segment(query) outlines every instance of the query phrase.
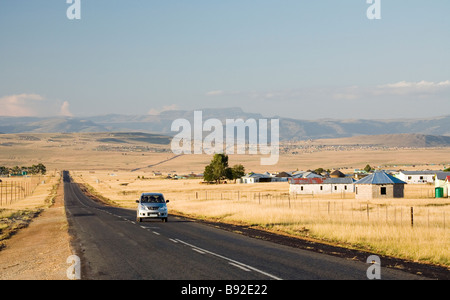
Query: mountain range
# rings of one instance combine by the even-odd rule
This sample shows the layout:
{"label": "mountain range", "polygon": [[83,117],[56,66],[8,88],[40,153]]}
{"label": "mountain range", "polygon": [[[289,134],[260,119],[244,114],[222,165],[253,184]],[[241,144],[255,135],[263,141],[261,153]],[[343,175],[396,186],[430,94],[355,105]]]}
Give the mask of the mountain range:
{"label": "mountain range", "polygon": [[[417,134],[427,136],[429,141],[434,139],[429,136],[445,136],[450,137],[450,116],[421,119],[399,119],[391,120],[337,119],[303,120],[279,117],[266,117],[256,113],[248,113],[239,108],[225,108],[221,109],[202,109],[203,121],[212,118],[220,119],[225,125],[225,119],[271,119],[275,118],[280,120],[280,140],[297,140],[343,138],[367,135]],[[33,117],[0,117],[0,133],[25,133],[82,132],[141,132],[154,133],[172,136],[178,132],[171,132],[172,122],[177,119],[187,119],[193,124],[194,111],[176,110],[162,112],[157,115],[129,115],[113,114],[81,118],[75,117],[49,117],[45,118]]]}

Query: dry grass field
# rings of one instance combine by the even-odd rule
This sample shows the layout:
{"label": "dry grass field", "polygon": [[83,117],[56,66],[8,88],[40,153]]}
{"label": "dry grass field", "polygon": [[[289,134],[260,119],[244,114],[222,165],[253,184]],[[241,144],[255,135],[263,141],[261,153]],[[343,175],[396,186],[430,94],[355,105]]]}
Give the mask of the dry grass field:
{"label": "dry grass field", "polygon": [[[450,199],[431,199],[433,185],[407,185],[405,199],[394,199],[363,201],[355,200],[352,194],[343,196],[300,197],[288,196],[289,187],[287,183],[233,184],[209,185],[202,184],[200,179],[173,180],[149,177],[148,173],[138,172],[76,171],[71,174],[76,181],[88,185],[94,193],[98,193],[120,206],[130,208],[136,207],[135,201],[142,192],[163,192],[170,201],[169,206],[172,211],[198,218],[250,225],[280,233],[318,239],[324,241],[355,248],[373,251],[387,255],[418,261],[450,266]],[[411,226],[411,206],[413,210],[413,226]]]}
{"label": "dry grass field", "polygon": [[[2,201],[0,205],[0,243],[21,228],[26,227],[33,218],[52,203],[56,187],[59,180],[59,173],[57,174],[50,174],[45,176],[41,176],[7,179],[3,178],[0,188]],[[18,188],[25,188],[29,189],[26,194]]]}
{"label": "dry grass field", "polygon": [[[352,194],[334,197],[293,197],[288,195],[289,187],[287,183],[271,183],[248,185],[233,184],[211,185],[201,184],[199,179],[179,180],[168,180],[153,176],[151,171],[159,171],[164,174],[175,173],[179,175],[202,172],[211,159],[209,155],[183,155],[176,158],[167,145],[158,145],[136,140],[114,142],[109,133],[97,134],[88,133],[66,134],[12,134],[0,135],[0,166],[18,166],[44,163],[50,175],[62,170],[69,170],[76,181],[86,184],[95,192],[123,207],[134,208],[140,192],[162,191],[170,201],[169,209],[183,214],[220,221],[247,224],[280,233],[311,238],[413,260],[450,266],[450,200],[428,198],[433,194],[432,186],[407,185],[405,199],[392,199],[372,201],[357,201]],[[230,155],[230,165],[243,164],[248,172],[273,172],[315,169],[321,167],[327,169],[341,169],[344,173],[355,168],[363,168],[367,164],[379,168],[412,170],[431,169],[440,170],[450,165],[449,148],[434,148],[332,147],[315,146],[304,149],[302,144],[288,144],[281,153],[279,163],[273,166],[260,166],[260,156],[244,155]],[[34,206],[32,197],[14,203],[16,208]],[[50,185],[42,185],[41,197],[36,198],[36,206],[49,192]],[[413,210],[414,226],[411,226],[411,206]]]}

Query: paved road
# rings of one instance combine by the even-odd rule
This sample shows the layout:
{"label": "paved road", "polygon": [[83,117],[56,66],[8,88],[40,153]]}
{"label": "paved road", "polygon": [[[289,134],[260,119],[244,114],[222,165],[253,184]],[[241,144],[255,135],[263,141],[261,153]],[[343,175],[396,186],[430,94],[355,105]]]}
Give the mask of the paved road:
{"label": "paved road", "polygon": [[[369,265],[365,263],[298,249],[248,237],[172,216],[167,224],[157,221],[148,221],[141,223],[135,222],[135,211],[107,206],[95,202],[83,194],[76,183],[71,182],[67,172],[64,176],[65,203],[71,232],[75,237],[75,241],[82,264],[82,279],[132,279],[189,280],[271,280],[286,279],[290,280],[305,279],[367,279],[366,272]],[[383,279],[421,279],[416,276],[396,270],[382,268],[381,275]]]}

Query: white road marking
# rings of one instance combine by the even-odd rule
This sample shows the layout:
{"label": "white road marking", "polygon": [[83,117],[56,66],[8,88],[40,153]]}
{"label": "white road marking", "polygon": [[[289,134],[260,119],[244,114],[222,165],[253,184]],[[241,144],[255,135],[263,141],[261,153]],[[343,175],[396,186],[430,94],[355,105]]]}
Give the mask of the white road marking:
{"label": "white road marking", "polygon": [[251,270],[246,268],[241,265],[236,264],[232,262],[229,262],[229,264],[239,268],[245,271],[250,272]]}
{"label": "white road marking", "polygon": [[229,258],[224,256],[204,249],[188,243],[178,239],[175,239],[179,242],[186,245],[208,254],[218,257],[227,261],[235,264],[247,269],[251,270],[269,277],[276,280],[282,280],[282,279],[269,273],[263,271],[248,265]]}
{"label": "white road marking", "polygon": [[193,248],[191,249],[201,254],[205,254],[206,253],[196,248]]}

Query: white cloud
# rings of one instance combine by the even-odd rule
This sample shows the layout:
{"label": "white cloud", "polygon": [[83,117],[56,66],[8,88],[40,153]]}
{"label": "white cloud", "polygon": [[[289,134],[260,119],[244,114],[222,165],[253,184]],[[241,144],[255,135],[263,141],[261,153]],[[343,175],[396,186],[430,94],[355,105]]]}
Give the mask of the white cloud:
{"label": "white cloud", "polygon": [[20,94],[4,96],[0,98],[0,116],[23,117],[37,117],[60,116],[72,117],[73,115],[69,108],[70,105],[68,101],[62,102],[58,100],[51,100],[37,94],[27,94]]}
{"label": "white cloud", "polygon": [[415,95],[420,96],[438,94],[450,90],[450,80],[446,80],[448,81],[436,82],[423,81],[417,82],[411,82],[403,81],[391,84],[387,84],[378,86],[375,92],[377,96],[378,95],[388,94],[393,95],[404,96],[408,95],[413,96]]}
{"label": "white cloud", "polygon": [[72,117],[73,115],[70,111],[69,107],[70,105],[68,101],[64,101],[62,105],[61,104],[60,115],[63,116]]}
{"label": "white cloud", "polygon": [[226,93],[222,90],[214,90],[212,91],[206,92],[206,96],[219,96],[224,94]]}
{"label": "white cloud", "polygon": [[22,116],[36,116],[39,114],[36,110],[36,102],[44,100],[42,96],[35,94],[19,94],[15,95],[11,95],[0,98],[0,116],[11,116],[15,117]]}

